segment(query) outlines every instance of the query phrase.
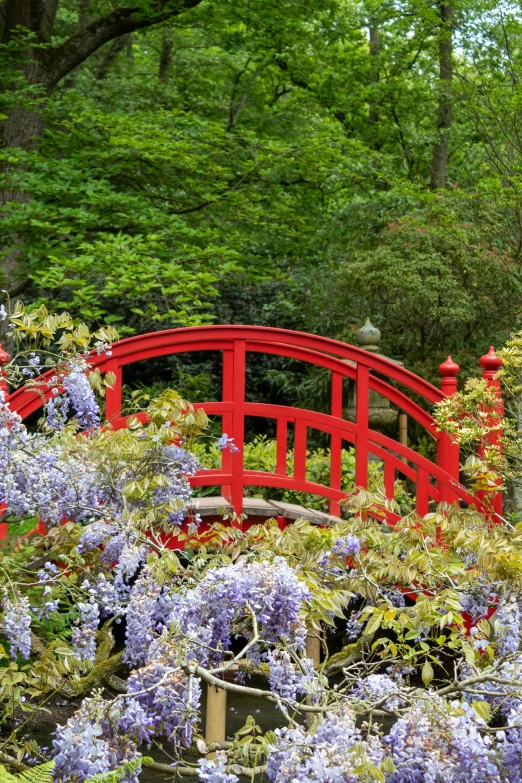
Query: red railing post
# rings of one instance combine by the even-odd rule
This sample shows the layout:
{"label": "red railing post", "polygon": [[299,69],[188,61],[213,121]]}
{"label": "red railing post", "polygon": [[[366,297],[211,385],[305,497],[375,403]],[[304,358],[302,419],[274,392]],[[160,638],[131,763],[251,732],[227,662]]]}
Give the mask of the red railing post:
{"label": "red railing post", "polygon": [[[233,402],[234,396],[234,354],[232,349],[225,349],[223,355],[222,402]],[[232,437],[232,432],[234,427],[232,411],[225,411],[222,415],[222,432]],[[230,474],[232,470],[232,455],[227,448],[222,453],[222,469],[224,473]],[[221,494],[230,504],[232,501],[232,488],[230,484],[221,486]]]}
{"label": "red railing post", "polygon": [[[501,423],[503,418],[503,404],[500,387],[500,380],[496,377],[503,363],[501,358],[497,357],[493,346],[491,346],[488,352],[480,358],[479,362],[483,370],[482,378],[486,381],[488,387],[493,390],[497,401],[495,406],[491,411],[488,424],[494,427]],[[483,445],[494,447],[501,451],[502,448],[501,427],[487,434],[487,442]],[[493,507],[495,514],[502,515],[502,492],[497,492],[494,498]]]}
{"label": "red railing post", "polygon": [[368,435],[369,423],[369,367],[359,362],[357,364],[356,387],[356,425],[357,429],[356,440],[356,452],[355,481],[356,488],[362,488],[367,489],[368,485],[368,451],[369,439]]}
{"label": "red railing post", "polygon": [[[0,343],[0,391],[4,393],[4,399],[7,403],[9,395],[8,384],[6,379],[5,372],[2,368],[5,363],[9,361],[10,356],[5,352]],[[0,541],[8,539],[8,525],[4,522],[0,522]],[[4,512],[6,507],[5,504],[0,504],[0,515]]]}
{"label": "red railing post", "polygon": [[276,442],[276,474],[287,477],[287,461],[288,439],[288,419],[282,416],[277,419]]}
{"label": "red railing post", "polygon": [[244,466],[244,425],[246,369],[246,345],[245,340],[239,339],[234,341],[233,376],[233,407],[232,420],[233,424],[232,433],[235,444],[239,451],[231,455],[231,469],[232,475],[231,500],[235,513],[239,515],[243,512]]}
{"label": "red railing post", "polygon": [[[341,490],[342,468],[342,439],[340,434],[332,433],[330,437],[330,488]],[[343,415],[343,377],[340,373],[331,372],[331,415],[341,419]],[[336,500],[330,500],[330,513],[335,516],[340,516],[340,503]]]}
{"label": "red railing post", "polygon": [[[457,482],[459,482],[460,472],[460,452],[458,444],[452,442],[450,436],[446,433],[441,433],[438,441],[437,458],[437,464],[444,470]],[[446,360],[439,367],[439,372],[441,376],[441,391],[447,396],[452,396],[457,393],[458,388],[457,383],[457,376],[460,371],[459,365],[452,360],[451,356],[448,356]],[[447,485],[439,481],[438,485],[440,501],[449,503],[453,502],[457,502],[458,498]]]}

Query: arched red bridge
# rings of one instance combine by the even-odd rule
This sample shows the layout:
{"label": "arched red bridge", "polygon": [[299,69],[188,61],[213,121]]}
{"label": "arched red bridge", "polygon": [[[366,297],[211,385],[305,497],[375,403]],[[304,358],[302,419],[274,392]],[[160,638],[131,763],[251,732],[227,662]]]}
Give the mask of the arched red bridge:
{"label": "arched red bridge", "polygon": [[[344,495],[341,489],[341,452],[344,441],[354,446],[356,463],[355,484],[367,488],[369,454],[382,461],[386,496],[393,499],[398,475],[406,476],[415,488],[416,510],[421,515],[427,513],[430,501],[476,503],[459,481],[459,450],[444,433],[439,432],[429,411],[433,405],[456,391],[458,366],[449,359],[440,367],[442,378],[440,389],[385,358],[357,347],[326,338],[283,329],[251,326],[218,325],[167,330],[124,339],[114,344],[111,357],[91,355],[88,360],[93,368],[114,373],[116,380],[114,387],[107,390],[106,415],[115,427],[126,426],[122,413],[122,370],[127,365],[155,357],[201,351],[220,351],[223,358],[223,385],[221,402],[197,401],[195,407],[204,409],[209,414],[222,416],[222,431],[235,440],[239,453],[223,453],[221,469],[203,471],[191,480],[194,486],[221,486],[222,496],[231,503],[236,513],[242,513],[245,487],[275,487],[317,495],[329,501],[330,514],[338,517]],[[331,378],[331,406],[328,414],[296,407],[246,401],[246,358],[249,353],[271,354],[305,362],[329,371]],[[405,446],[369,427],[369,393],[372,388],[421,425],[437,441],[437,461],[433,462]],[[276,425],[277,455],[275,471],[249,470],[244,468],[243,451],[246,416],[275,420]],[[330,436],[330,477],[328,485],[315,483],[307,477],[307,443],[309,431],[316,429]],[[10,406],[25,418],[43,405],[40,396],[20,389],[9,396]],[[356,415],[353,423],[343,417],[343,381],[346,377],[355,382]],[[481,361],[487,383],[499,387],[494,377],[501,364],[492,349]],[[294,428],[294,475],[287,475],[288,425]],[[501,494],[496,499],[496,512],[501,513]]]}

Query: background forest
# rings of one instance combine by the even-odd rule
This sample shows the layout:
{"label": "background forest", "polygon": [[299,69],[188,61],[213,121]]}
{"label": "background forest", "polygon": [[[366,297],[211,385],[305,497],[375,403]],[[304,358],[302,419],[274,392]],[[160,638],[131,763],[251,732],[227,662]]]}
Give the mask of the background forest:
{"label": "background forest", "polygon": [[[1,205],[2,288],[25,302],[66,309],[91,324],[112,321],[122,335],[176,326],[215,322],[260,324],[300,329],[349,341],[368,314],[383,331],[383,351],[431,380],[449,351],[468,374],[490,343],[500,344],[519,325],[522,294],[522,20],[513,5],[485,0],[466,0],[453,4],[416,0],[138,0],[131,6],[103,0],[4,0],[1,6]],[[267,374],[254,373],[264,397],[310,396],[308,378],[280,369],[273,359]],[[212,366],[194,366],[191,377],[173,361],[163,372],[190,398],[212,394]]]}

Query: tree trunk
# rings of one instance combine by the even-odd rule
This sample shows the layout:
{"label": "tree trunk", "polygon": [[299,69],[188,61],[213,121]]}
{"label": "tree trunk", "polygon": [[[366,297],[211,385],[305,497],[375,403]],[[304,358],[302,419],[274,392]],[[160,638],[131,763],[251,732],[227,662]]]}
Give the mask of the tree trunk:
{"label": "tree trunk", "polygon": [[379,32],[376,20],[370,18],[369,36],[370,72],[370,87],[372,91],[369,103],[369,114],[368,118],[371,125],[379,122],[380,114],[377,101],[375,99],[375,88],[379,83],[380,78],[379,67],[379,57],[380,47]]}
{"label": "tree trunk", "polygon": [[430,184],[431,189],[438,189],[446,187],[447,166],[449,143],[449,138],[452,120],[452,107],[453,51],[453,43],[452,39],[453,31],[454,7],[444,4],[439,5],[442,23],[439,41],[439,74],[440,80],[437,123],[436,128],[436,139],[433,150],[431,169]]}
{"label": "tree trunk", "polygon": [[163,36],[162,41],[159,64],[159,78],[163,83],[167,84],[169,80],[169,73],[172,55],[172,39],[169,30],[166,30]]}
{"label": "tree trunk", "polygon": [[[371,130],[372,146],[378,152],[382,146],[378,125],[380,117],[379,103],[377,99],[378,94],[377,89],[380,82],[380,38],[378,25],[376,19],[372,17],[369,24],[369,43],[370,65],[370,93],[368,117]],[[375,183],[375,187],[377,191],[387,191],[389,188],[389,184],[382,176],[377,176]]]}

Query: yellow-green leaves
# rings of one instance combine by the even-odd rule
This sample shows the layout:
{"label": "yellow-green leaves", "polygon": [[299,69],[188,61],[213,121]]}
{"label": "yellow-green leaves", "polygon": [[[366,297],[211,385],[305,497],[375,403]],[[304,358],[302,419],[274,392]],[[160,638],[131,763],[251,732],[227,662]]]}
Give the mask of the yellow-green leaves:
{"label": "yellow-green leaves", "polygon": [[430,662],[426,660],[422,668],[421,675],[423,683],[427,688],[432,681],[434,677],[434,672],[433,667]]}
{"label": "yellow-green leaves", "polygon": [[115,328],[111,326],[105,326],[93,332],[83,323],[75,323],[69,312],[52,313],[48,311],[45,304],[35,308],[27,309],[21,301],[17,301],[10,316],[10,321],[14,326],[14,333],[16,338],[23,339],[28,343],[30,348],[46,347],[55,342],[62,354],[68,356],[89,351],[96,342],[111,343],[118,340],[118,334]]}

